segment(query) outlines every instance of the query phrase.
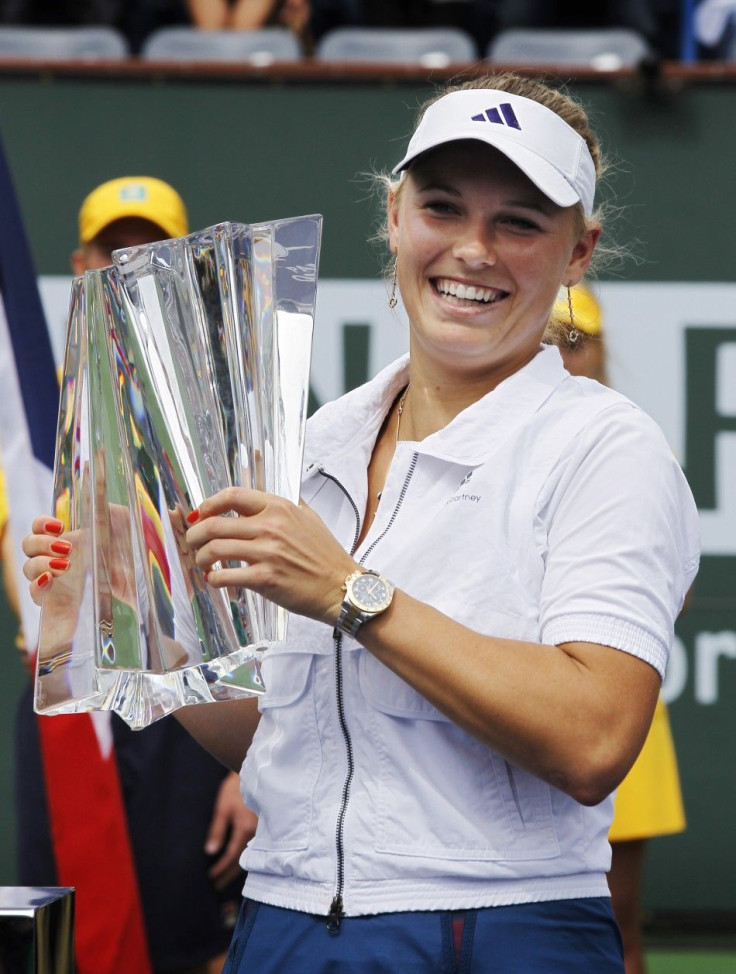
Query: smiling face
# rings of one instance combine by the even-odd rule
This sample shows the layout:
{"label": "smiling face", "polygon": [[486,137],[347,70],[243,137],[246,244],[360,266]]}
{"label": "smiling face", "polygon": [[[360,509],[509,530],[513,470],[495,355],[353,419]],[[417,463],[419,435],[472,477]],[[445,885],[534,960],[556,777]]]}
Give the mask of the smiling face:
{"label": "smiling face", "polygon": [[391,249],[397,256],[397,279],[410,322],[412,365],[483,380],[491,388],[527,363],[537,352],[561,283],[575,284],[587,269],[600,229],[581,230],[581,218],[575,207],[561,208],[549,200],[513,163],[497,150],[478,142],[465,141],[446,144],[421,156],[408,170],[399,194],[389,200],[388,226]]}

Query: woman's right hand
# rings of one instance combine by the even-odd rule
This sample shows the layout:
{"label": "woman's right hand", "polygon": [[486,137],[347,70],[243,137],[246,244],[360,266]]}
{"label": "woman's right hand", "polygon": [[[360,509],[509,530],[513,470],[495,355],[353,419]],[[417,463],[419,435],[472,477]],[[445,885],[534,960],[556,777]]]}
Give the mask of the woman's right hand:
{"label": "woman's right hand", "polygon": [[64,523],[53,516],[41,516],[34,518],[32,532],[22,540],[22,549],[27,558],[22,567],[24,576],[30,581],[30,593],[34,602],[40,605],[51,588],[55,578],[66,573],[70,565],[70,558],[73,546],[73,542],[59,536],[64,533]]}

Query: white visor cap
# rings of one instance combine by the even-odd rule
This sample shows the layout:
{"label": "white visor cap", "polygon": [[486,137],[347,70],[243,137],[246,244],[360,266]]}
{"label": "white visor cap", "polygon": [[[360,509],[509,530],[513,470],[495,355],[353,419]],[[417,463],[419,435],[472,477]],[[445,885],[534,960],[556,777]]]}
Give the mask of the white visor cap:
{"label": "white visor cap", "polygon": [[410,141],[406,155],[392,172],[399,173],[421,154],[446,143],[461,140],[481,141],[497,149],[519,167],[544,195],[560,206],[567,207],[580,202],[587,218],[592,215],[596,179],[594,163],[584,139],[554,112],[533,100],[499,90],[479,88],[450,92],[427,108]]}

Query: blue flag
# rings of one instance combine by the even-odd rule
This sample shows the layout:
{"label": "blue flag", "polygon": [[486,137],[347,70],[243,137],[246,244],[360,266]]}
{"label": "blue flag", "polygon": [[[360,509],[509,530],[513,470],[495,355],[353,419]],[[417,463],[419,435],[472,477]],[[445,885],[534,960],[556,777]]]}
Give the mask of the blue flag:
{"label": "blue flag", "polygon": [[[38,722],[46,794],[58,883],[75,887],[78,912],[75,927],[75,955],[79,973],[110,974],[132,971],[151,974],[137,879],[115,757],[111,752],[110,714],[96,713],[40,717]],[[34,270],[7,164],[0,144],[0,404],[0,438],[17,569],[23,561],[18,542],[29,533],[33,517],[53,513],[53,475],[59,394],[54,358]],[[40,612],[31,600],[27,581],[19,573],[18,584],[24,633],[30,651],[36,649]]]}
{"label": "blue flag", "polygon": [[19,545],[23,536],[29,532],[33,516],[51,512],[53,472],[59,394],[54,358],[32,259],[3,146],[0,141],[0,388],[2,395],[0,414],[0,444],[10,515],[10,524],[15,550],[23,627],[28,646],[33,648],[37,639],[38,611],[29,598],[27,583],[20,574],[22,556]]}

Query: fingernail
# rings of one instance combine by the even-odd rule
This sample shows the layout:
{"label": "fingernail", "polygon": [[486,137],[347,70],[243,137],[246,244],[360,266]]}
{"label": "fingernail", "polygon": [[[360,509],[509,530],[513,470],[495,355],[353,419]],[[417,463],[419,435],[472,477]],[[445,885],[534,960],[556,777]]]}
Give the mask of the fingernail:
{"label": "fingernail", "polygon": [[70,542],[65,540],[57,540],[50,545],[51,551],[57,554],[66,555],[70,553],[72,546]]}
{"label": "fingernail", "polygon": [[189,524],[193,524],[197,522],[200,517],[200,513],[198,509],[194,509],[186,516],[186,520]]}
{"label": "fingernail", "polygon": [[52,576],[50,572],[45,572],[37,578],[37,584],[39,588],[44,588],[52,581]]}
{"label": "fingernail", "polygon": [[64,531],[64,523],[57,519],[50,519],[44,523],[44,530],[48,533],[59,535]]}
{"label": "fingernail", "polygon": [[49,560],[49,567],[55,570],[60,571],[64,571],[68,569],[70,563],[69,560],[60,558],[55,558]]}
{"label": "fingernail", "polygon": [[205,582],[208,582],[209,578],[209,572],[204,570],[203,575]]}

